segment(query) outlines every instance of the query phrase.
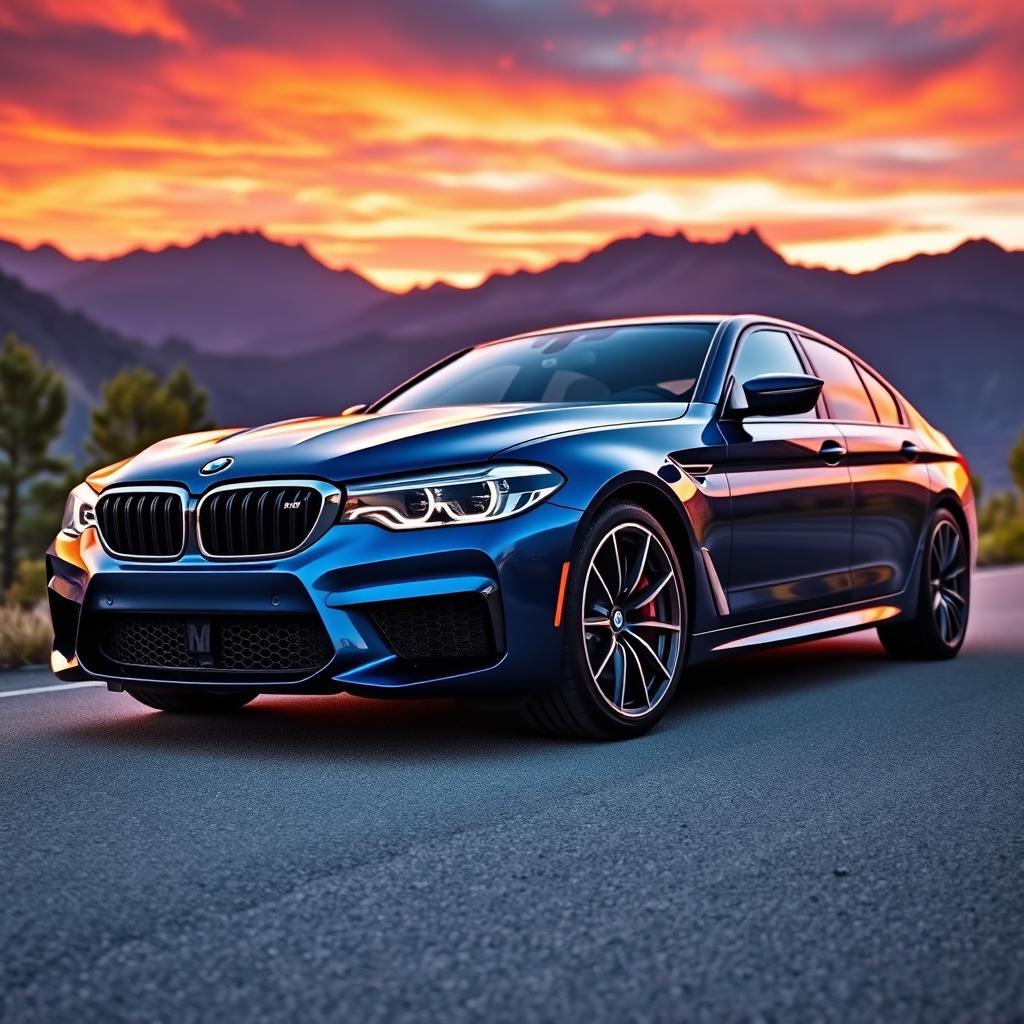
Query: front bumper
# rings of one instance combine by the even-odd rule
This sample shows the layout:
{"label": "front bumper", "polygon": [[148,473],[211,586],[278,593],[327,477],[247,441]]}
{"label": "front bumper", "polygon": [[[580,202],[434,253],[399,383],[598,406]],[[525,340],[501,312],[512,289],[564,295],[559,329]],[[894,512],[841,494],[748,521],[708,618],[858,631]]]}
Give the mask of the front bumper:
{"label": "front bumper", "polygon": [[[336,525],[309,547],[283,560],[213,563],[193,550],[171,563],[138,562],[114,557],[104,550],[93,528],[77,539],[60,534],[47,553],[48,592],[55,637],[51,664],[56,674],[65,680],[104,679],[116,686],[140,683],[167,685],[240,686],[266,692],[335,693],[345,691],[369,696],[482,694],[499,697],[549,685],[560,665],[562,642],[554,617],[562,565],[569,557],[581,512],[547,502],[520,516],[491,523],[392,533],[373,524]],[[271,623],[300,615],[316,617],[326,634],[330,659],[314,671],[272,673],[219,670],[197,662],[181,671],[115,664],[98,650],[94,639],[113,616],[169,616],[201,622],[227,615]],[[494,649],[484,658],[420,658],[401,657],[371,611],[390,602],[471,594],[485,606]]]}

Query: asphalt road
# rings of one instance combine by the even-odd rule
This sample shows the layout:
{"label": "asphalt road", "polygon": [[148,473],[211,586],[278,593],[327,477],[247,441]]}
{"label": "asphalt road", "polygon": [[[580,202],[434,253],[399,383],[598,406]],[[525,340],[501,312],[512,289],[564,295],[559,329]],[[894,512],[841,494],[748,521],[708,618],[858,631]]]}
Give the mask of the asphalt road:
{"label": "asphalt road", "polygon": [[262,698],[235,719],[166,717],[99,688],[19,693],[54,683],[43,670],[0,674],[0,1021],[75,1021],[738,1020],[1021,1020],[1024,1016],[1024,570],[980,575],[968,644],[956,663],[909,664],[887,661],[872,633],[733,661],[700,672],[653,735],[628,743],[599,745],[543,740],[443,702],[388,704],[347,698]]}

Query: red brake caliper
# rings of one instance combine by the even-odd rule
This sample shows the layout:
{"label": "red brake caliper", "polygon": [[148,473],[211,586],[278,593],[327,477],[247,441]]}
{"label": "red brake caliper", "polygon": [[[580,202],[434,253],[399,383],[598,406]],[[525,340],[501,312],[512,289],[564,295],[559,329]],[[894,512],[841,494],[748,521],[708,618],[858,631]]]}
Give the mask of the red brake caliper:
{"label": "red brake caliper", "polygon": [[[641,608],[647,619],[653,619],[655,614],[655,603],[653,599]],[[641,579],[637,589],[641,591],[649,586],[650,580],[645,572]]]}

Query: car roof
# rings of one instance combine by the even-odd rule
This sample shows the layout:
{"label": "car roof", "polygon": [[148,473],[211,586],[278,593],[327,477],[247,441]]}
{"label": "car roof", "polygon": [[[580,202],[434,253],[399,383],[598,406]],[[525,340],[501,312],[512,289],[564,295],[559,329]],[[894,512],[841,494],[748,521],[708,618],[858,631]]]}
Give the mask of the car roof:
{"label": "car roof", "polygon": [[650,324],[710,324],[716,327],[728,322],[739,326],[768,323],[780,325],[789,329],[818,334],[807,327],[772,316],[754,313],[729,314],[715,313],[700,314],[669,314],[627,317],[565,324],[554,324],[479,343],[483,346],[530,337],[569,331]]}

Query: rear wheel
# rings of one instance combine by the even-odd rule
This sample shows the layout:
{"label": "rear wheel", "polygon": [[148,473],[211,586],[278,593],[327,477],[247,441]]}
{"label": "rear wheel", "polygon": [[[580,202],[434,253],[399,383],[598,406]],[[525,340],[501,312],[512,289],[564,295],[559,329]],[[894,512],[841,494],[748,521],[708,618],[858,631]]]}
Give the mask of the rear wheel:
{"label": "rear wheel", "polygon": [[640,506],[618,502],[600,511],[591,525],[570,568],[564,620],[565,637],[562,670],[554,686],[529,698],[526,710],[530,723],[548,733],[598,739],[624,738],[645,733],[662,717],[680,680],[687,636],[687,607],[681,569],[670,539],[655,518]]}
{"label": "rear wheel", "polygon": [[915,617],[907,622],[884,624],[878,627],[878,635],[887,651],[897,657],[919,659],[945,659],[954,657],[960,649],[965,638],[970,602],[969,554],[963,532],[955,517],[947,509],[938,509],[931,522],[922,567],[918,605]]}
{"label": "rear wheel", "polygon": [[150,708],[175,713],[224,713],[236,711],[253,700],[257,695],[255,691],[221,692],[187,689],[178,690],[162,689],[158,690],[133,687],[126,687],[125,691],[136,700]]}

